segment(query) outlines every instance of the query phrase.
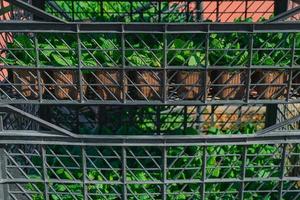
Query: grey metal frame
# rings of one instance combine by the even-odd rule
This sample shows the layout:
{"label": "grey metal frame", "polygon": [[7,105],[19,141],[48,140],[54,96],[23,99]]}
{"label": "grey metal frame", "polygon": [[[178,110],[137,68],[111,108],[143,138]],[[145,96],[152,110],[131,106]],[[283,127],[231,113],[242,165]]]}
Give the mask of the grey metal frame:
{"label": "grey metal frame", "polygon": [[[300,98],[294,98],[291,89],[298,86],[297,80],[299,65],[295,63],[298,50],[296,36],[300,31],[300,23],[272,23],[268,24],[260,23],[251,24],[247,23],[238,24],[234,23],[224,24],[220,23],[182,24],[160,24],[134,23],[130,24],[114,23],[67,23],[69,24],[38,22],[0,22],[0,29],[2,33],[33,35],[32,51],[36,52],[34,56],[35,65],[9,65],[4,63],[4,67],[13,71],[17,74],[20,70],[28,69],[36,71],[39,88],[36,99],[26,98],[18,88],[18,84],[8,80],[4,85],[15,91],[18,95],[10,95],[3,91],[4,96],[3,103],[27,104],[58,104],[107,105],[214,105],[229,104],[233,105],[242,104],[267,104],[290,103],[300,103]],[[74,67],[68,64],[64,66],[42,66],[39,57],[43,48],[39,48],[39,35],[51,34],[58,37],[69,34],[77,40],[77,47],[67,47],[77,55],[81,61],[81,54],[92,51],[83,45],[84,36],[113,35],[124,44],[111,50],[121,53],[123,62],[108,68],[100,65],[94,66],[89,66],[80,61]],[[224,73],[229,69],[237,71],[246,78],[239,83],[231,83],[230,87],[243,91],[241,96],[234,99],[224,98],[218,99],[216,95],[208,96],[209,87],[226,89],[230,86],[224,83],[219,83],[217,79],[212,79],[210,83],[189,84],[185,83],[172,83],[171,79],[176,75],[169,75],[173,72],[178,73],[182,71],[203,73],[206,79],[209,73],[214,73],[218,71]],[[168,52],[173,51],[180,52],[184,50],[195,51],[187,48],[178,49],[168,46],[175,40],[167,38],[179,35],[206,36],[205,45],[196,51],[205,52],[205,65],[191,67],[186,64],[178,66],[170,64]],[[128,44],[128,38],[133,36],[138,38],[148,33],[155,38],[155,42],[164,44],[162,49],[149,49],[150,53],[156,56],[157,52],[164,52],[163,60],[159,58],[161,63],[161,68],[154,68],[144,64],[134,66],[126,64],[127,60],[126,52],[133,51],[140,52]],[[40,74],[45,74],[54,80],[49,73],[57,69],[63,76],[66,70],[74,73],[78,83],[73,82],[57,84],[57,82],[51,83],[63,88],[68,87],[73,88],[80,94],[79,98],[69,96],[64,100],[58,99],[47,89],[51,96],[43,96],[41,87],[47,87],[52,84],[42,82]],[[209,42],[211,35],[215,34],[219,37],[235,33],[249,38],[249,44],[239,49],[214,49],[209,46]],[[208,63],[208,58],[212,51],[232,51],[239,54],[248,51],[247,62],[237,65],[225,66]],[[253,53],[265,50],[270,55],[279,51],[284,51],[285,56],[291,55],[291,63],[282,67],[280,63],[275,63],[271,66],[262,64],[253,66]],[[284,47],[279,39],[272,49],[263,46],[253,47],[253,40],[261,34],[276,34],[281,33],[293,42]],[[91,83],[89,79],[84,78],[83,73],[87,70],[91,71],[92,75],[96,77],[95,72],[109,73],[115,71],[121,74],[120,80],[124,81],[121,85],[113,78],[110,84]],[[272,72],[279,70],[282,76],[287,76],[287,79],[280,83],[276,83],[277,77],[270,83],[258,82],[253,82],[252,75],[263,69]],[[178,88],[182,87],[201,88],[200,94],[192,99],[178,98],[168,91],[170,87]],[[286,90],[283,95],[277,95],[270,100],[260,96],[255,98],[250,95],[252,89],[259,87],[278,87],[278,94]],[[146,82],[139,85],[127,75],[134,72],[140,77],[142,72],[149,72],[157,81],[156,85]],[[126,91],[126,87],[132,88],[141,94],[141,85],[155,92],[158,98],[152,99],[145,96],[137,99]],[[112,99],[105,99],[96,94],[94,87],[103,87],[112,95]],[[123,96],[118,97],[109,89],[111,86],[123,88]],[[21,46],[12,50],[4,46],[2,50],[10,53],[14,56],[14,51],[28,51]],[[88,97],[84,94],[83,86],[87,87],[93,91],[93,95],[96,99]],[[149,48],[143,39],[138,39],[139,43]],[[61,51],[54,46],[49,51]],[[105,52],[100,45],[95,50]],[[33,83],[29,83],[29,87],[36,87]],[[159,88],[160,93],[154,89]],[[164,75],[161,78],[158,74]]]}

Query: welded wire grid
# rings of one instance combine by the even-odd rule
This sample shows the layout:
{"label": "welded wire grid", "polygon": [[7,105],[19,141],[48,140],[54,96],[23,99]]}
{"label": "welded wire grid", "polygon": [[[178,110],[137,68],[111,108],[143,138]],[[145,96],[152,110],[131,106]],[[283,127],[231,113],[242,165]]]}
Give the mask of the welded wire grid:
{"label": "welded wire grid", "polygon": [[[50,122],[73,132],[81,134],[99,134],[103,135],[107,134],[112,135],[118,134],[127,135],[139,134],[140,135],[174,135],[183,134],[188,135],[203,134],[207,132],[210,127],[214,127],[223,130],[233,129],[237,131],[248,124],[252,124],[256,130],[260,130],[269,125],[266,121],[266,106],[253,105],[243,106],[237,106],[145,106],[131,107],[109,106],[86,106],[82,107],[58,106],[48,106],[48,112],[40,117]],[[276,109],[272,111],[275,117],[274,122],[280,122],[291,118],[297,116],[299,106],[295,106],[294,115],[289,114],[292,111],[282,110]],[[297,125],[292,129],[297,129]]]}
{"label": "welded wire grid", "polygon": [[[227,104],[240,103],[273,103],[298,102],[299,80],[299,37],[297,24],[291,24],[285,29],[279,24],[261,24],[261,31],[248,31],[255,25],[249,24],[238,25],[206,24],[200,24],[196,26],[174,25],[136,24],[132,25],[108,24],[99,26],[86,24],[79,25],[45,24],[47,28],[52,28],[62,33],[44,33],[40,30],[41,24],[26,24],[26,26],[35,29],[40,33],[23,33],[16,30],[20,24],[11,24],[11,31],[15,30],[13,42],[1,45],[1,51],[6,54],[6,58],[1,57],[0,62],[11,71],[10,76],[5,83],[1,83],[1,91],[3,102],[14,103],[94,104],[143,105],[149,104],[154,105],[170,104],[183,105]],[[215,27],[215,30],[206,31],[210,27]],[[64,31],[62,27],[66,27],[69,31]],[[79,29],[75,33],[71,32],[75,29]],[[229,28],[231,31],[222,32]],[[268,28],[268,32],[262,31]]]}
{"label": "welded wire grid", "polygon": [[255,21],[261,20],[262,18],[267,19],[273,15],[274,11],[274,0],[265,0],[257,1],[251,0],[245,1],[237,0],[231,1],[225,0],[209,0],[187,1],[144,1],[137,0],[131,1],[126,0],[124,1],[91,0],[87,1],[69,0],[65,1],[59,0],[47,0],[45,5],[45,9],[47,12],[69,21],[107,21],[130,22],[195,22],[204,21],[231,22],[238,18],[244,19],[247,18],[251,18]]}
{"label": "welded wire grid", "polygon": [[212,199],[220,198],[233,199],[259,199],[263,198],[297,200],[300,194],[299,187],[299,144],[290,143],[286,144],[281,143],[273,144],[265,141],[261,144],[247,144],[243,143],[236,145],[203,145],[150,146],[145,147],[127,146],[84,146],[47,145],[36,145],[30,150],[24,145],[18,145],[11,149],[9,144],[2,146],[1,153],[2,176],[0,176],[0,188],[4,189],[4,193],[0,194],[5,199],[119,199]]}

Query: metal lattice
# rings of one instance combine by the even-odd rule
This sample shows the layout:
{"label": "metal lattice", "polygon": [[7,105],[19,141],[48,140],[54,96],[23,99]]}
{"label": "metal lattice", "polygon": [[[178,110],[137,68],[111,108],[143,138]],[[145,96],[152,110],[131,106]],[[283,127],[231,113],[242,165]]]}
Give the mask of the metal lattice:
{"label": "metal lattice", "polygon": [[[77,104],[130,105],[206,105],[250,103],[254,104],[295,103],[299,102],[298,96],[299,84],[299,27],[298,23],[288,24],[206,24],[190,25],[120,24],[87,24],[23,23],[24,27],[18,23],[11,23],[3,22],[3,32],[14,32],[14,42],[1,46],[1,50],[6,53],[6,58],[0,58],[3,66],[11,71],[11,76],[2,85],[1,94],[5,103]],[[24,34],[23,27],[31,30]],[[49,34],[48,29],[57,32]]]}
{"label": "metal lattice", "polygon": [[[202,199],[214,199],[218,198],[235,199],[267,198],[274,199],[291,199],[295,200],[299,198],[299,135],[286,133],[283,135],[277,134],[262,138],[258,137],[249,137],[247,143],[243,142],[248,136],[227,138],[221,137],[206,137],[182,138],[178,137],[160,138],[141,138],[135,136],[124,139],[116,137],[97,140],[81,139],[78,144],[75,139],[43,139],[43,145],[39,145],[39,136],[35,135],[35,141],[28,141],[26,147],[31,143],[35,145],[30,150],[24,146],[20,144],[11,149],[9,144],[17,144],[13,135],[2,140],[2,176],[0,186],[6,190],[4,199],[105,199]],[[123,140],[122,146],[118,143],[118,139]],[[29,133],[26,137],[31,138]]]}

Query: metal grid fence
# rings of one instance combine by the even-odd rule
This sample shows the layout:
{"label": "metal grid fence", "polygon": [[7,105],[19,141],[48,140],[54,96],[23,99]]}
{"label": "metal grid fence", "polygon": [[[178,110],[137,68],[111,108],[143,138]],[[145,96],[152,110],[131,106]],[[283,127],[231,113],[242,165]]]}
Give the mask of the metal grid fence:
{"label": "metal grid fence", "polygon": [[[127,0],[122,1],[92,0],[87,1],[71,0],[66,1],[58,0],[49,0],[45,2],[45,9],[47,12],[64,19],[68,21],[102,21],[133,22],[196,22],[203,21],[226,22],[231,22],[239,18],[241,19],[252,18],[255,22],[263,18],[268,19],[274,14],[274,0],[266,0],[256,1],[250,0],[246,1],[236,0],[213,0],[179,1],[158,0],[152,1],[135,0],[131,1]],[[284,7],[284,2],[280,2],[280,7]]]}
{"label": "metal grid fence", "polygon": [[298,200],[300,195],[299,184],[299,138],[299,134],[291,132],[270,134],[263,136],[207,136],[183,137],[177,136],[149,138],[136,136],[128,137],[95,137],[67,138],[59,136],[42,136],[36,133],[22,133],[17,134],[1,132],[1,165],[0,188],[2,199],[52,199],[165,199],[218,199],[222,198],[231,199],[279,199]]}
{"label": "metal grid fence", "polygon": [[154,105],[201,105],[253,103],[258,104],[295,103],[299,102],[299,57],[300,27],[298,23],[257,24],[189,24],[77,24],[41,23],[19,23],[3,22],[1,28],[2,33],[13,33],[13,42],[1,46],[1,51],[6,54],[6,58],[0,58],[2,65],[11,71],[11,77],[1,84],[2,101],[7,103],[75,104]]}

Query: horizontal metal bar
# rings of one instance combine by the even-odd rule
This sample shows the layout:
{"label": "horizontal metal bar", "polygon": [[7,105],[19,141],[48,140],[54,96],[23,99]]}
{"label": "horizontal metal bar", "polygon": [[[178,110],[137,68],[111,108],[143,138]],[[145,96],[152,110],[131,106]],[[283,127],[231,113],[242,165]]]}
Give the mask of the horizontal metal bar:
{"label": "horizontal metal bar", "polygon": [[[251,182],[257,182],[258,178],[246,178],[243,180],[235,178],[219,178],[221,179],[215,178],[209,178],[203,181],[199,179],[193,179],[189,180],[185,179],[170,180],[165,180],[165,183],[159,180],[147,181],[132,181],[128,180],[127,185],[133,184],[137,185],[150,184],[181,184],[202,183],[230,183]],[[0,179],[0,184],[4,184],[25,183],[44,183],[44,180],[40,179],[27,179],[17,178],[15,179]],[[275,177],[270,177],[268,178],[260,178],[259,177],[259,181],[263,182],[280,181],[278,180],[289,181],[300,181],[300,177],[283,177],[282,179]],[[55,183],[62,184],[79,184],[83,182],[79,179],[73,180],[67,180],[59,179],[61,180],[54,179],[50,179],[46,181],[46,183],[57,184]],[[85,184],[94,184],[115,185],[119,185],[123,183],[120,181],[92,181],[86,180]]]}
{"label": "horizontal metal bar", "polygon": [[21,133],[24,131],[10,131],[8,132],[4,131],[0,133],[0,144],[34,144],[53,145],[57,145],[100,146],[98,145],[105,146],[185,146],[198,145],[202,146],[219,145],[239,145],[262,144],[270,144],[293,143],[300,143],[300,131],[275,131],[265,135],[208,135],[186,136],[177,136],[173,135],[165,136],[130,136],[114,135],[113,137],[110,135],[93,135],[95,136],[87,135],[76,135],[76,138],[62,136],[48,135],[43,136],[34,134],[33,135]]}
{"label": "horizontal metal bar", "polygon": [[158,105],[171,106],[175,105],[182,106],[193,106],[216,105],[233,105],[231,106],[238,105],[253,105],[276,104],[289,104],[300,103],[300,99],[292,99],[288,100],[284,99],[263,99],[241,100],[206,100],[205,102],[200,100],[168,100],[164,102],[157,100],[133,100],[135,101],[127,100],[125,103],[120,100],[86,100],[81,102],[77,100],[54,100],[44,99],[41,101],[37,100],[21,99],[4,99],[0,101],[3,104],[23,104],[46,105],[113,105],[118,106],[116,105],[123,106],[121,105],[127,106]]}
{"label": "horizontal metal bar", "polygon": [[124,23],[71,23],[63,24],[65,23],[42,22],[14,21],[0,21],[0,31],[5,32],[50,32],[55,33],[55,32],[78,33],[97,33],[101,32],[132,33],[166,33],[164,32],[173,33],[197,33],[220,32],[243,32],[247,33],[260,32],[300,32],[300,22],[285,22],[265,24],[261,23],[183,23],[132,23],[128,24]]}

